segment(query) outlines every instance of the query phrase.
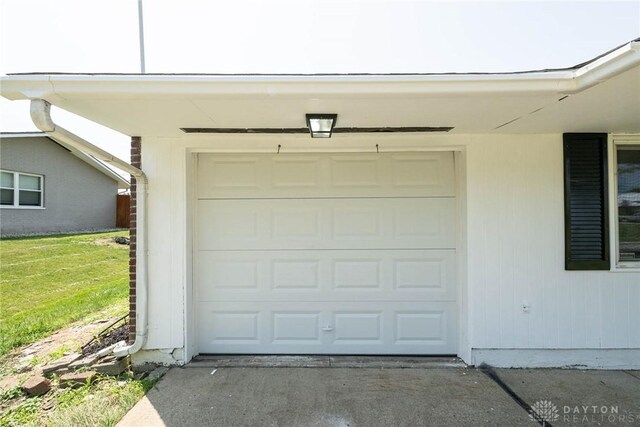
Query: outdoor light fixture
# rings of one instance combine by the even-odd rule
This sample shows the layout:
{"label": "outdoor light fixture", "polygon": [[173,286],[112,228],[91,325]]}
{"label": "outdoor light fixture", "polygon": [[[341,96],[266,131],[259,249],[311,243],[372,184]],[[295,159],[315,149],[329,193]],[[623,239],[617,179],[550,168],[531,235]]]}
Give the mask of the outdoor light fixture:
{"label": "outdoor light fixture", "polygon": [[337,114],[306,114],[306,119],[308,128],[312,138],[331,138],[332,132],[337,120]]}

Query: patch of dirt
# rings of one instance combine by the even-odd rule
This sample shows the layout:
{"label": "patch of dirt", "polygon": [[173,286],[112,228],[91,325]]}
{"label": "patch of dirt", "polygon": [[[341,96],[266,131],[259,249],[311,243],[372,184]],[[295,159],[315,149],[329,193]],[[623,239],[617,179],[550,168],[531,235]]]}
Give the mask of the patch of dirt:
{"label": "patch of dirt", "polygon": [[[127,244],[117,243],[116,242],[113,237],[104,237],[93,240],[93,243],[99,246],[106,246],[114,248],[120,248],[120,249],[124,248],[128,249],[128,245]],[[117,236],[115,237],[122,238],[128,238],[125,236]]]}
{"label": "patch of dirt", "polygon": [[14,376],[5,377],[1,379],[0,380],[0,391],[10,390],[21,384],[20,383],[19,380],[17,376],[13,375]]}
{"label": "patch of dirt", "polygon": [[82,355],[85,356],[95,353],[116,343],[120,341],[126,341],[128,337],[128,324],[126,323],[122,325],[109,331],[104,335],[94,341],[82,349]]}

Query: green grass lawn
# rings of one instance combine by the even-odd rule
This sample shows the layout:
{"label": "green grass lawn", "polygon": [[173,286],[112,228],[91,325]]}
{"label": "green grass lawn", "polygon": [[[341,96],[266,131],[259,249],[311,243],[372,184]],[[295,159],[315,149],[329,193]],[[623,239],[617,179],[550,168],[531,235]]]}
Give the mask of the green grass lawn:
{"label": "green grass lawn", "polygon": [[0,356],[17,347],[33,342],[93,313],[112,306],[120,307],[122,313],[126,312],[128,292],[128,246],[107,244],[114,235],[129,235],[125,232],[119,232],[4,239],[0,243]]}

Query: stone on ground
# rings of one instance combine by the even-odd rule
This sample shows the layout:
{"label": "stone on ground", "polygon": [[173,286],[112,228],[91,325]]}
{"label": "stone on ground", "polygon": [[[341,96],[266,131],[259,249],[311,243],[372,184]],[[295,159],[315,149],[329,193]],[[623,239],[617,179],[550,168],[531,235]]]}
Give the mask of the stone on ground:
{"label": "stone on ground", "polygon": [[109,356],[104,358],[98,363],[93,365],[92,368],[96,371],[106,375],[116,376],[119,375],[128,369],[129,365],[129,357],[116,358],[115,356]]}
{"label": "stone on ground", "polygon": [[92,365],[99,359],[97,355],[93,354],[86,357],[82,358],[81,358],[71,363],[68,367],[71,370],[77,370],[81,368],[88,367]]}
{"label": "stone on ground", "polygon": [[54,361],[46,366],[42,370],[44,374],[49,374],[62,371],[64,370],[68,370],[69,365],[80,357],[80,353],[73,353],[63,357],[59,359]]}
{"label": "stone on ground", "polygon": [[44,377],[37,375],[39,376],[34,376],[28,379],[21,387],[24,392],[31,396],[38,396],[42,395],[46,393],[50,390],[51,386],[50,381]]}
{"label": "stone on ground", "polygon": [[96,371],[86,371],[84,372],[74,372],[65,374],[60,377],[59,383],[61,388],[78,388],[89,383],[94,379],[96,375]]}

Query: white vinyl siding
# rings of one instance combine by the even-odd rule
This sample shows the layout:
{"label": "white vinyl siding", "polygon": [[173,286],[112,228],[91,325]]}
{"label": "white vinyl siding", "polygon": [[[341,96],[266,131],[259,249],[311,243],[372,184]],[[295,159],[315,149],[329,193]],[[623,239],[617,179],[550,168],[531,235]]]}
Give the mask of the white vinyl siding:
{"label": "white vinyl siding", "polygon": [[562,135],[521,135],[477,137],[468,145],[468,203],[469,285],[472,308],[473,347],[483,349],[583,349],[640,348],[640,309],[640,272],[582,271],[564,271],[564,215]]}
{"label": "white vinyl siding", "polygon": [[42,175],[24,173],[1,170],[1,177],[0,187],[1,197],[1,207],[26,208],[39,208],[43,207],[43,183],[44,179]]}

